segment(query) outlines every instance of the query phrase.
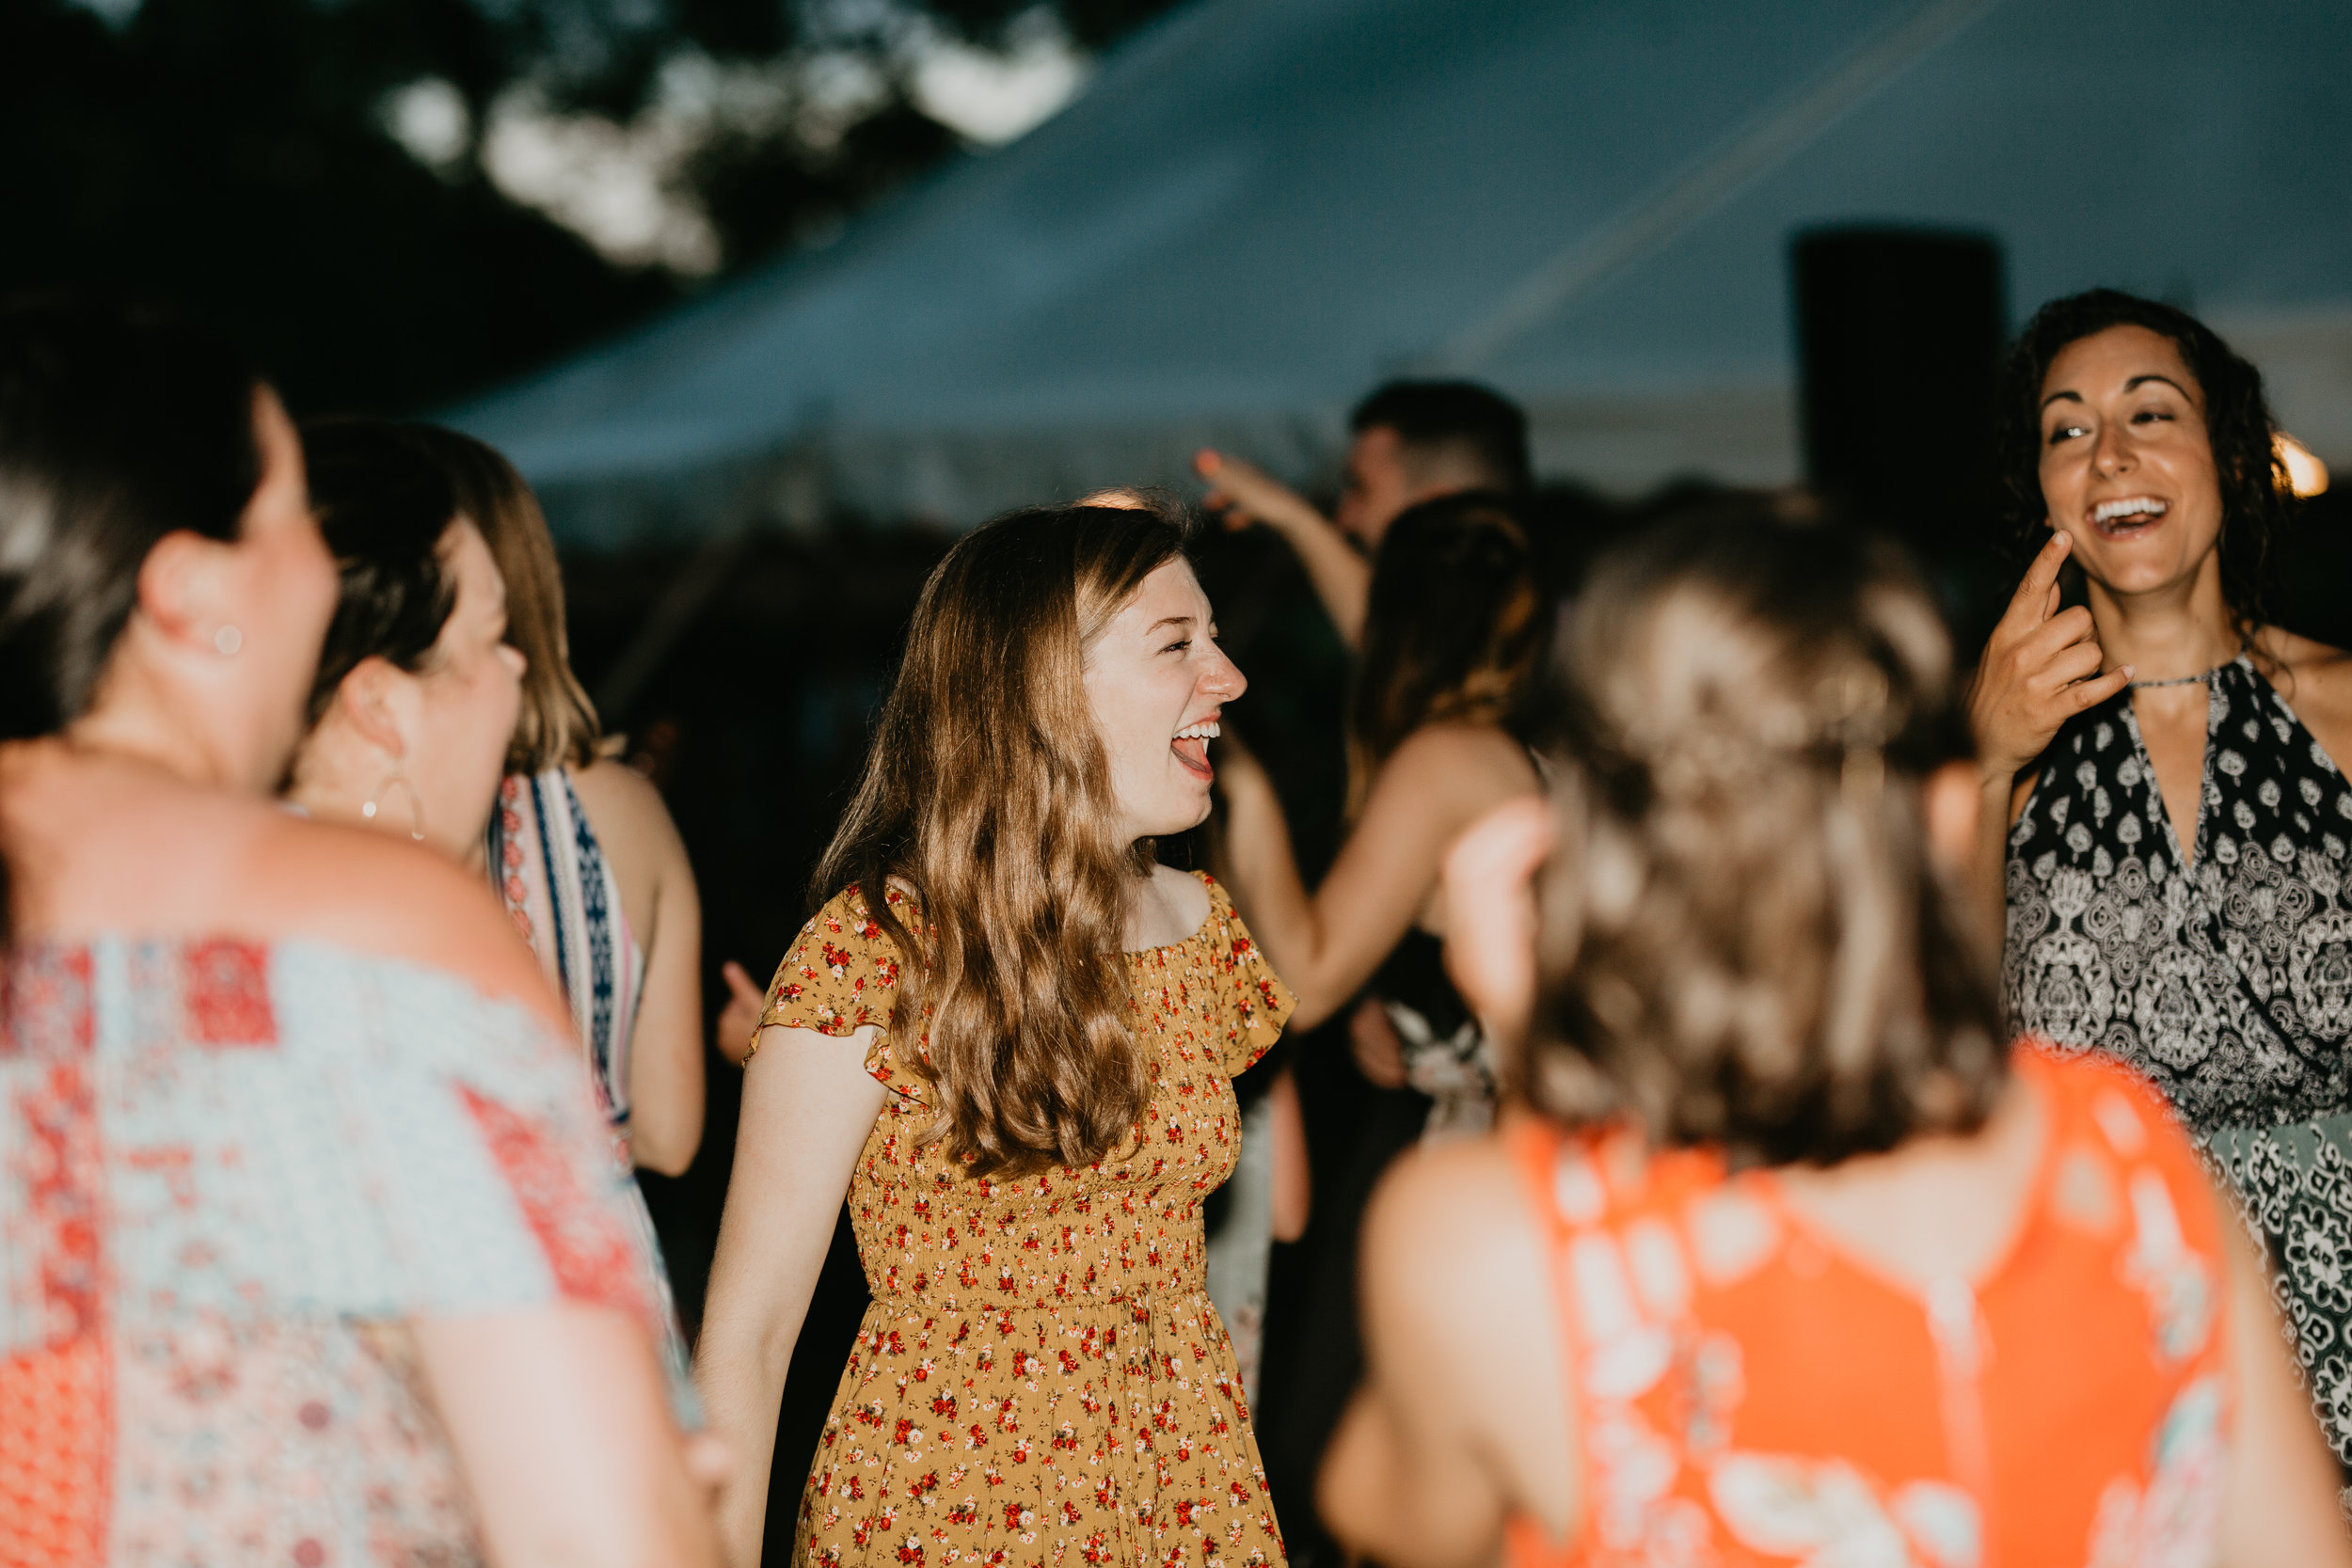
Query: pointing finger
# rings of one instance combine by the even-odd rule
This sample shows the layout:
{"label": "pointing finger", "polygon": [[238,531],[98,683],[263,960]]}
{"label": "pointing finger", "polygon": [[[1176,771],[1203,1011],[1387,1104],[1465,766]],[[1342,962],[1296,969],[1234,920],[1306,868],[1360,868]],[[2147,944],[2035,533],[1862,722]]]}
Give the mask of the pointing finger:
{"label": "pointing finger", "polygon": [[2028,567],[2012,602],[2012,608],[2051,604],[2060,566],[2071,551],[2071,536],[2055,529],[2051,537],[2039,551]]}

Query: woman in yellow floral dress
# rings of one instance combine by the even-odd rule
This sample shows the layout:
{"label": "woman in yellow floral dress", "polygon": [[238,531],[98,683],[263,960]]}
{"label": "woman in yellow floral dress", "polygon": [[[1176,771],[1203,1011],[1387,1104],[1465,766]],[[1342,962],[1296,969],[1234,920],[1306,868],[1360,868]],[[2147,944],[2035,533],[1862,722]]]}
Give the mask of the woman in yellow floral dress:
{"label": "woman in yellow floral dress", "polygon": [[858,792],[816,879],[823,903],[776,973],[747,1069],[738,1154],[708,1296],[697,1369],[714,1425],[739,1456],[721,1526],[738,1565],[759,1560],[777,1404],[798,1332],[845,1191],[873,1300],[841,1380],[796,1521],[793,1561],[819,1567],[1104,1564],[1124,1568],[1276,1568],[1284,1559],[1232,1349],[1205,1290],[1201,1205],[1234,1167],[1239,1123],[1230,1079],[1271,1045],[1293,1006],[1218,886],[1152,863],[1152,840],[1196,825],[1209,810],[1208,738],[1246,682],[1221,652],[1175,522],[1154,510],[1078,506],[1013,514],[961,540],[929,582]]}

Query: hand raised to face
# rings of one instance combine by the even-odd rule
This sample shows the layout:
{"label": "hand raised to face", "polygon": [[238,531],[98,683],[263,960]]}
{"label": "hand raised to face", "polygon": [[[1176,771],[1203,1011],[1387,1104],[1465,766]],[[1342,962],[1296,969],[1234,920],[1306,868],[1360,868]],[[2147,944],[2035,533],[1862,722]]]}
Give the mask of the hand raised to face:
{"label": "hand raised to face", "polygon": [[2130,665],[2101,673],[2104,657],[2090,611],[2079,606],[2061,610],[2057,575],[2074,547],[2070,534],[2056,531],[2033,561],[1988,641],[1970,699],[1970,716],[1981,766],[1988,775],[2010,776],[2030,764],[2049,744],[2066,721],[2122,690],[2134,675]]}

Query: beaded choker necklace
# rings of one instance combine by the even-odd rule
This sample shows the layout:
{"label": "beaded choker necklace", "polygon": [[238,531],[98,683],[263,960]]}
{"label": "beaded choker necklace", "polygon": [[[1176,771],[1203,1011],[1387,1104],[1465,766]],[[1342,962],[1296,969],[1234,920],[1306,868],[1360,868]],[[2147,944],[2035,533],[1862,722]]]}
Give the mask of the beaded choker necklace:
{"label": "beaded choker necklace", "polygon": [[2158,680],[2135,680],[2127,683],[2127,689],[2135,690],[2171,688],[2208,682],[2245,654],[2250,645],[2250,641],[2242,641],[2238,650],[2230,659],[2203,672],[2183,676]]}

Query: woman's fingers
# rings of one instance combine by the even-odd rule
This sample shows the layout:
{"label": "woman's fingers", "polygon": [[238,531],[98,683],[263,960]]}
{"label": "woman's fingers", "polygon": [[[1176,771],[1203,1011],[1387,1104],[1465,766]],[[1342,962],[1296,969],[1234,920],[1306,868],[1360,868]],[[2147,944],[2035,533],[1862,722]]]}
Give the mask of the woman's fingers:
{"label": "woman's fingers", "polygon": [[2066,609],[2017,638],[2010,646],[2010,656],[2021,671],[2027,673],[2036,672],[2069,647],[2087,644],[2095,647],[2095,625],[2087,609],[2077,606]]}
{"label": "woman's fingers", "polygon": [[2038,552],[2028,567],[2012,599],[2011,611],[2038,612],[2051,600],[2061,566],[2071,551],[2071,536],[2055,529],[2051,537]]}
{"label": "woman's fingers", "polygon": [[739,1066],[747,1058],[766,1001],[765,991],[740,964],[729,959],[723,966],[722,976],[731,993],[714,1024],[714,1044],[725,1060]]}
{"label": "woman's fingers", "polygon": [[2060,692],[2060,699],[2069,705],[2069,715],[2085,711],[2107,700],[2125,689],[2133,677],[2134,666],[2124,665],[2097,677],[2080,681]]}
{"label": "woman's fingers", "polygon": [[2105,661],[2104,652],[2095,641],[2085,641],[2071,644],[2058,651],[2042,667],[2042,677],[2051,690],[2093,677],[2099,673]]}

